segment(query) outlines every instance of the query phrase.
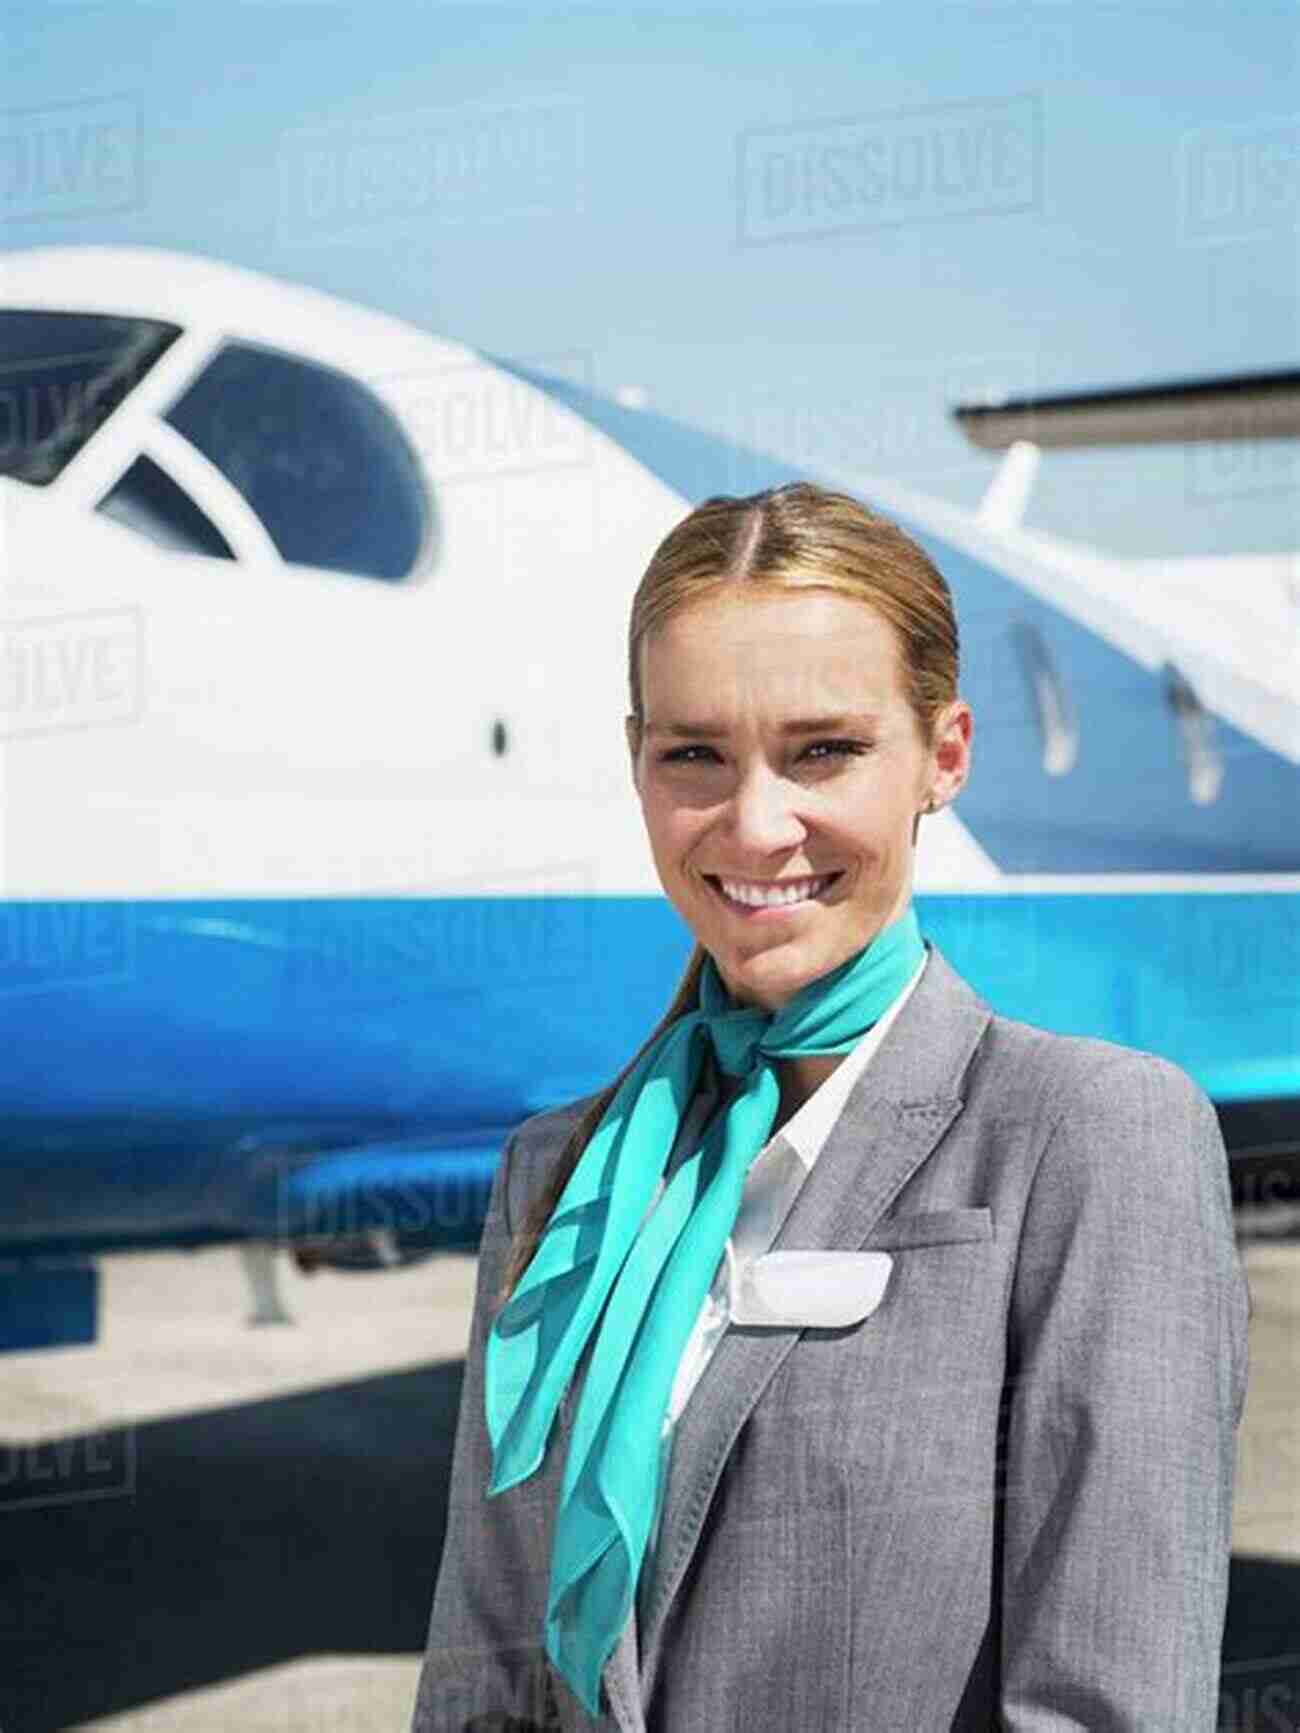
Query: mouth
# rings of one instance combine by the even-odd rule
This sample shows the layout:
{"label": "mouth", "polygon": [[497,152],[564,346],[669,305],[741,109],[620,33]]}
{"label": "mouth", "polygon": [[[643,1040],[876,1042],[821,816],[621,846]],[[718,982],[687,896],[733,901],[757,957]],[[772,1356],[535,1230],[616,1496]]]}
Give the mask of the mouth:
{"label": "mouth", "polygon": [[829,894],[843,874],[843,870],[791,882],[791,890],[797,894],[784,894],[780,900],[743,901],[728,894],[719,875],[703,874],[713,893],[730,913],[742,919],[763,921],[789,919],[802,909],[826,901]]}

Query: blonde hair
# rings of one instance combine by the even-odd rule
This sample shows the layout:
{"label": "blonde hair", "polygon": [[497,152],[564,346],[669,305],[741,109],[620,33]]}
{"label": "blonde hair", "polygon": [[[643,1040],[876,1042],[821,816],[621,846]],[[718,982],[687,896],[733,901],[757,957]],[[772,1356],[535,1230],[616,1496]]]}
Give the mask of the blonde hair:
{"label": "blonde hair", "polygon": [[[641,648],[678,611],[744,585],[769,592],[811,588],[833,591],[869,605],[893,627],[899,642],[902,688],[924,744],[932,744],[938,715],[958,695],[959,639],[950,590],[942,574],[921,547],[896,524],[876,514],[849,495],[801,481],[743,497],[717,496],[703,501],[669,532],[653,554],[633,598],[627,643],[630,708],[638,751],[642,726]],[[699,978],[707,953],[697,941],[667,1011],[623,1069],[580,1113],[548,1178],[530,1204],[512,1242],[497,1303],[504,1304],[532,1258],[553,1211],[585,1147],[623,1081],[675,1021],[698,1005]]]}

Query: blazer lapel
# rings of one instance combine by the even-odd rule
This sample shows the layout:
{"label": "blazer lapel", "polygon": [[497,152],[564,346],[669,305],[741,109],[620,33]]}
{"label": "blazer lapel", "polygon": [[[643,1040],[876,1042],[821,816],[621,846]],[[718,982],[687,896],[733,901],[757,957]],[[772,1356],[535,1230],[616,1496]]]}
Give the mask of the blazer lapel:
{"label": "blazer lapel", "polygon": [[[851,1092],[775,1241],[775,1248],[857,1250],[902,1186],[929,1156],[961,1109],[960,1086],[969,1061],[990,1019],[991,1010],[927,940],[928,958],[921,978]],[[651,1700],[665,1613],[687,1570],[727,1455],[760,1395],[800,1336],[798,1328],[776,1328],[758,1334],[726,1330],[675,1428],[665,1499],[663,1526],[640,1644],[644,1701]]]}

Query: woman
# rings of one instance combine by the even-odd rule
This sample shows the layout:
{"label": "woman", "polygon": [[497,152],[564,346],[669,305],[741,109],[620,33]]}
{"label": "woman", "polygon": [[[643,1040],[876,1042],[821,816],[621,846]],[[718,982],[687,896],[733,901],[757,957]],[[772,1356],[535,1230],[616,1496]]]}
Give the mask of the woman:
{"label": "woman", "polygon": [[1235,1444],[1246,1378],[1246,1291],[1234,1247],[1224,1150],[1209,1099],[1181,1070],[1155,1056],[998,1017],[919,933],[911,896],[918,819],[953,800],[969,773],[972,712],[957,695],[958,639],[947,583],[915,542],[847,496],[800,483],[743,499],[713,498],[689,514],[657,549],[632,604],[628,744],[651,849],[664,889],[698,941],[668,1014],[615,1082],[596,1096],[526,1121],[508,1143],[486,1221],[453,1470],[447,1534],[413,1725],[416,1733],[468,1728],[839,1729],[1207,1730],[1215,1727]]}

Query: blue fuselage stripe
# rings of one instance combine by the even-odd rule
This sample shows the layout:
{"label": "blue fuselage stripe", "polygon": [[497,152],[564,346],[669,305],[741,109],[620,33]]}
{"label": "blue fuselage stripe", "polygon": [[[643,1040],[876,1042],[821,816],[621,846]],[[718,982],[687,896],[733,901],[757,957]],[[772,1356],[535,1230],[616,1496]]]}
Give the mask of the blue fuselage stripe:
{"label": "blue fuselage stripe", "polygon": [[[0,1080],[0,1243],[90,1233],[249,1231],[266,1224],[267,1186],[301,1158],[337,1151],[377,1164],[394,1179],[424,1158],[481,1179],[507,1131],[531,1113],[595,1091],[620,1070],[664,1012],[689,955],[689,933],[662,897],[447,899],[354,898],[91,904],[0,904],[24,986],[0,997],[0,1040],[11,1057]],[[922,930],[999,1012],[1063,1032],[1099,1036],[1170,1057],[1221,1101],[1300,1094],[1300,937],[1291,896],[1221,894],[918,896]],[[90,935],[81,953],[68,935]]]}

